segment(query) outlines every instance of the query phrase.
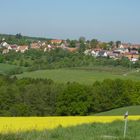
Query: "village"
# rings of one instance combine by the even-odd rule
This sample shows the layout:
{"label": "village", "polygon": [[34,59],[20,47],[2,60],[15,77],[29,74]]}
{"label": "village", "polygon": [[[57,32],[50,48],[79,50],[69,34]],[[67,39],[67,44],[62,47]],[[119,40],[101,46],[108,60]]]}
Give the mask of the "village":
{"label": "village", "polygon": [[[106,57],[111,58],[115,60],[118,59],[122,59],[120,58],[125,57],[127,58],[134,63],[139,60],[140,56],[140,44],[121,43],[117,45],[114,43],[112,43],[112,45],[106,43],[106,48],[100,47],[103,46],[104,42],[98,42],[98,45],[94,46],[96,47],[91,47],[90,42],[86,41],[84,41],[85,48],[84,49],[82,53],[86,55],[90,55],[94,57]],[[8,44],[5,38],[3,38],[0,43],[1,55],[3,55],[8,53],[11,51],[13,51],[23,53],[31,49],[41,50],[45,52],[48,52],[57,48],[60,48],[67,51],[72,52],[77,52],[80,48],[81,46],[80,41],[75,43],[73,48],[70,46],[70,42],[66,40],[54,39],[47,41],[34,41],[29,44],[31,45],[22,45],[12,44]]]}

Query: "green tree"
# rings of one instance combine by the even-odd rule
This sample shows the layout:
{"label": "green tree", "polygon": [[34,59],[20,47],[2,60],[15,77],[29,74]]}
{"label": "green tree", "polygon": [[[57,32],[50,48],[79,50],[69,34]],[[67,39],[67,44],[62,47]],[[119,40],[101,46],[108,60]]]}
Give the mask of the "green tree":
{"label": "green tree", "polygon": [[116,46],[118,49],[121,44],[121,41],[116,41]]}
{"label": "green tree", "polygon": [[81,43],[85,43],[86,42],[86,38],[82,36],[79,38],[79,42]]}
{"label": "green tree", "polygon": [[90,43],[91,48],[97,48],[98,44],[98,40],[96,39],[92,39]]}

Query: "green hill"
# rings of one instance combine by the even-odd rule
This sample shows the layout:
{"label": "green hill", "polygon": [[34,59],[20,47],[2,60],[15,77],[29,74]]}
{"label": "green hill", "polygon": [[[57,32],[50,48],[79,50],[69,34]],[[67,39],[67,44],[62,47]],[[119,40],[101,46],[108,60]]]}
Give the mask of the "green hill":
{"label": "green hill", "polygon": [[[55,69],[51,70],[40,70],[32,72],[26,72],[22,74],[16,76],[19,78],[27,77],[36,78],[45,78],[54,80],[56,82],[61,83],[72,82],[76,82],[84,84],[91,84],[96,81],[103,81],[105,79],[125,79],[138,80],[138,81],[140,80],[140,76],[136,75],[138,76],[132,74],[130,75],[124,76],[123,74],[113,73],[109,72],[111,71],[107,71],[91,70],[87,70],[65,69]],[[140,75],[140,71],[139,74]]]}
{"label": "green hill", "polygon": [[138,106],[134,106],[124,107],[116,109],[115,109],[108,111],[96,114],[94,115],[99,116],[111,116],[124,115],[127,110],[129,113],[129,115],[140,115],[140,105]]}
{"label": "green hill", "polygon": [[[25,36],[21,36],[28,40],[33,41],[38,41],[38,40],[42,41],[51,40],[50,38],[40,37],[35,37]],[[7,39],[9,37],[16,37],[16,35],[8,34],[0,34],[0,38],[4,38]]]}

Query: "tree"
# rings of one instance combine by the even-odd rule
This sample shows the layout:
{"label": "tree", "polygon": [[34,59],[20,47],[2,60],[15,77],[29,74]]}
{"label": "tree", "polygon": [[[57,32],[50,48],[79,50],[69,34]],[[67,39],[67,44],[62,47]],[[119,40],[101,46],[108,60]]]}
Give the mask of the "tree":
{"label": "tree", "polygon": [[98,40],[96,39],[92,39],[90,43],[92,49],[93,48],[97,48],[98,42]]}
{"label": "tree", "polygon": [[80,84],[76,83],[68,83],[64,89],[64,91],[59,94],[57,100],[57,110],[56,110],[59,115],[76,115],[78,114],[82,115],[86,115],[88,112],[89,105],[87,104],[89,103],[88,98],[88,94],[86,90],[85,86],[81,86]]}
{"label": "tree", "polygon": [[100,48],[104,49],[105,50],[109,49],[109,45],[106,43],[103,43],[99,44]]}
{"label": "tree", "polygon": [[140,53],[140,48],[138,48],[138,52]]}
{"label": "tree", "polygon": [[85,37],[81,36],[79,39],[80,44],[81,43],[85,43],[86,39]]}
{"label": "tree", "polygon": [[121,41],[116,41],[116,46],[118,49],[121,44]]}
{"label": "tree", "polygon": [[111,46],[115,45],[114,44],[113,40],[112,42],[111,40],[108,44]]}
{"label": "tree", "polygon": [[109,48],[110,49],[112,49],[114,47],[114,43],[115,42],[112,41],[108,42]]}
{"label": "tree", "polygon": [[17,33],[16,36],[17,39],[21,39],[22,37],[21,33]]}
{"label": "tree", "polygon": [[81,42],[80,45],[79,52],[82,53],[85,51],[86,47],[85,43],[83,42]]}
{"label": "tree", "polygon": [[71,48],[75,48],[76,46],[77,40],[71,40],[69,44],[70,49]]}

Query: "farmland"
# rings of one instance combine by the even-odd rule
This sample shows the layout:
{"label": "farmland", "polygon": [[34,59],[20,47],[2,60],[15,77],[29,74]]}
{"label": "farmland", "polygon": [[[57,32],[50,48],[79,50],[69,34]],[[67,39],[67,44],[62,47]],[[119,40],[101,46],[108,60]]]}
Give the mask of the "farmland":
{"label": "farmland", "polygon": [[[92,116],[88,117],[50,117],[38,118],[34,117],[26,118],[0,118],[1,128],[1,132],[0,139],[7,140],[42,140],[46,139],[51,140],[67,140],[65,139],[74,140],[89,140],[94,139],[99,140],[119,138],[120,140],[123,139],[123,129],[124,127],[123,116],[117,116],[113,117],[113,116],[108,117],[108,116],[97,117]],[[128,130],[129,132],[127,135],[127,139],[130,140],[138,140],[140,139],[140,135],[139,131],[140,127],[140,120],[139,122],[140,116],[129,116]]]}
{"label": "farmland", "polygon": [[[34,78],[41,78],[46,79],[44,78],[51,79],[56,82],[60,83],[73,82],[77,82],[83,84],[91,84],[96,81],[96,80],[101,81],[105,79],[119,79],[117,78],[123,79],[140,80],[140,72],[129,73],[127,72],[121,70],[117,72],[117,70],[113,69],[112,71],[106,70],[102,68],[102,69],[97,70],[97,69],[90,70],[78,69],[60,69],[46,70],[42,70],[31,72],[26,72],[22,74],[16,76],[19,78],[27,77]],[[125,75],[125,73],[128,73],[128,74]]]}

